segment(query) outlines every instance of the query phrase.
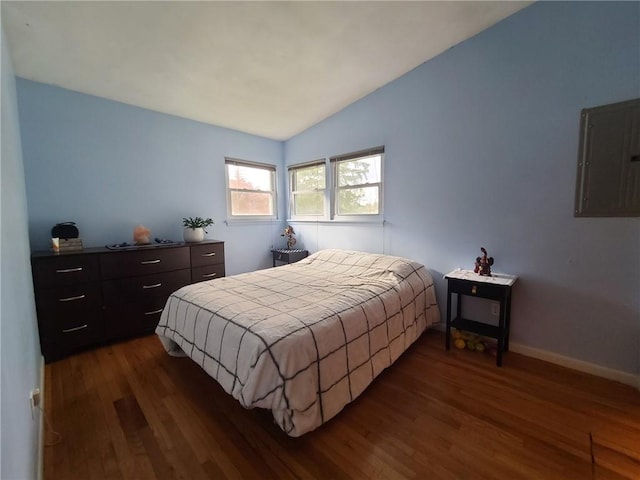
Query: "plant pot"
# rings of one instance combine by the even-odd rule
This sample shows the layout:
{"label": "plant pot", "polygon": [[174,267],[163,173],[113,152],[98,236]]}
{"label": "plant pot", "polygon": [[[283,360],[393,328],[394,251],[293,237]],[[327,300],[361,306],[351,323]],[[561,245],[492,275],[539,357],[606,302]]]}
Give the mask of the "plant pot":
{"label": "plant pot", "polygon": [[185,242],[189,243],[193,243],[202,242],[204,239],[204,235],[205,233],[203,228],[184,228],[183,234]]}

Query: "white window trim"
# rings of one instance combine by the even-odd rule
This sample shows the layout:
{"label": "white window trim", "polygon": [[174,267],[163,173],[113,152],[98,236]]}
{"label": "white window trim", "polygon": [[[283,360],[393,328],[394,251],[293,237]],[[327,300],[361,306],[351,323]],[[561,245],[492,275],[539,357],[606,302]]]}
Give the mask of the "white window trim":
{"label": "white window trim", "polygon": [[[303,221],[308,221],[329,220],[330,205],[329,198],[330,186],[328,175],[328,169],[326,159],[321,159],[315,161],[292,165],[288,167],[288,190],[289,196],[288,215],[290,220]],[[294,215],[294,193],[318,191],[322,189],[299,191],[293,191],[293,176],[295,170],[315,165],[323,165],[325,168],[325,185],[323,198],[324,206],[324,213],[321,215]]]}
{"label": "white window trim", "polygon": [[[288,166],[288,221],[305,223],[348,224],[384,224],[384,179],[385,147],[381,146],[359,151],[305,163],[295,164]],[[365,157],[374,155],[381,155],[381,173],[380,182],[357,185],[351,185],[347,188],[352,188],[376,186],[379,188],[379,214],[364,214],[342,215],[337,214],[337,192],[339,188],[337,184],[337,164],[342,161]],[[320,163],[325,163],[325,193],[324,197],[325,207],[325,215],[321,216],[309,215],[294,215],[293,202],[292,176],[295,169]]]}
{"label": "white window trim", "polygon": [[[340,222],[367,223],[378,223],[384,221],[384,191],[383,187],[384,183],[384,146],[373,148],[336,156],[330,158],[331,168],[331,179],[332,183],[331,194],[331,217],[333,221]],[[371,156],[379,154],[381,158],[380,173],[380,182],[354,185],[349,185],[348,189],[377,186],[379,190],[378,202],[379,210],[378,214],[355,214],[345,215],[337,213],[337,194],[339,190],[346,187],[338,187],[337,168],[338,163],[349,160]]]}
{"label": "white window trim", "polygon": [[[225,174],[227,207],[227,224],[240,223],[255,223],[270,222],[278,219],[278,192],[277,169],[276,165],[244,160],[230,157],[225,157]],[[272,186],[273,190],[268,191],[241,189],[233,189],[230,187],[228,165],[230,164],[257,168],[261,168],[272,172]],[[273,214],[269,215],[232,215],[232,206],[231,193],[234,191],[268,193],[272,195]]]}

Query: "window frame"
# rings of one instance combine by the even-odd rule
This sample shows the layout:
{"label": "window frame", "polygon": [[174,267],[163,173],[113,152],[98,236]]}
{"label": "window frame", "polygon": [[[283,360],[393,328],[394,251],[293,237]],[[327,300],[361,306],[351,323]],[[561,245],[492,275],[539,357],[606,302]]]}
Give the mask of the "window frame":
{"label": "window frame", "polygon": [[[384,146],[380,146],[336,156],[328,158],[331,165],[332,184],[331,199],[331,218],[337,221],[364,222],[383,221],[384,198],[383,194],[384,176],[384,154],[385,150]],[[338,165],[343,162],[366,158],[380,155],[380,182],[357,184],[340,187],[339,183],[338,170]],[[360,213],[342,214],[338,213],[339,192],[343,190],[359,188],[375,187],[376,185],[378,189],[378,213]]]}
{"label": "window frame", "polygon": [[[227,207],[227,219],[233,221],[249,221],[253,222],[258,221],[270,221],[277,220],[278,216],[277,170],[276,165],[245,160],[229,157],[225,157],[225,174]],[[269,171],[271,178],[271,190],[258,190],[231,188],[229,174],[229,165],[234,165],[240,167],[254,168]],[[232,192],[267,193],[271,195],[272,213],[268,215],[234,215],[232,205]]]}
{"label": "window frame", "polygon": [[[384,169],[385,149],[384,145],[308,162],[288,166],[288,218],[292,221],[305,221],[338,223],[342,222],[349,223],[369,223],[382,222],[384,218]],[[325,165],[324,215],[295,215],[294,194],[300,191],[294,191],[293,175],[295,171],[312,165]],[[340,162],[348,161],[380,155],[380,181],[375,183],[366,183],[344,187],[339,187],[339,180],[337,172]],[[340,189],[364,188],[373,186],[378,188],[378,213],[368,213],[338,214],[337,208],[338,197]]]}
{"label": "window frame", "polygon": [[[329,200],[329,188],[328,169],[326,163],[326,158],[313,161],[289,166],[288,171],[289,201],[289,217],[293,220],[325,220],[329,218],[330,207]],[[297,171],[314,166],[322,166],[324,170],[324,177],[325,185],[323,189],[301,190],[294,190],[294,176]],[[322,214],[295,214],[295,195],[301,193],[309,193],[323,191],[322,197],[323,199],[323,210]]]}

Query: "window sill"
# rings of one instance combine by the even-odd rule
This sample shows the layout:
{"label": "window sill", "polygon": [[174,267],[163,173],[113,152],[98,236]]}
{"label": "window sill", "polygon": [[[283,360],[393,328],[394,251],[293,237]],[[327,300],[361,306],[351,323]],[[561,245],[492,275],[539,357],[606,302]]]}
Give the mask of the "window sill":
{"label": "window sill", "polygon": [[222,222],[228,227],[239,226],[260,225],[264,225],[278,223],[281,221],[274,218],[267,219],[263,219],[250,218],[246,219],[227,219]]}
{"label": "window sill", "polygon": [[385,226],[386,221],[382,219],[368,220],[347,220],[335,219],[331,220],[323,219],[314,220],[298,219],[287,219],[287,223],[290,224],[313,225],[314,224],[329,225],[352,226]]}

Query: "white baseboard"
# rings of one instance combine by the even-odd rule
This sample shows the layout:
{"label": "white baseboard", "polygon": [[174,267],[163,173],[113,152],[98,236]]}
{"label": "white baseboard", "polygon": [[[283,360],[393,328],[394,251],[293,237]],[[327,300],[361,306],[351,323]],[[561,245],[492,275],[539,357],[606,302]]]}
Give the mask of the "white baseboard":
{"label": "white baseboard", "polygon": [[568,357],[551,352],[516,343],[509,342],[509,350],[526,356],[535,358],[586,373],[612,380],[629,385],[640,390],[640,375],[625,372]]}
{"label": "white baseboard", "polygon": [[[629,385],[640,391],[640,375],[629,373],[601,366],[544,350],[531,347],[519,343],[509,342],[509,349],[510,351],[572,369]],[[445,332],[446,328],[445,321],[432,327],[437,330]]]}
{"label": "white baseboard", "polygon": [[45,440],[44,419],[44,413],[45,406],[44,402],[45,398],[45,364],[44,357],[41,355],[40,376],[40,406],[42,409],[39,416],[38,449],[38,463],[37,480],[44,480],[44,444]]}

